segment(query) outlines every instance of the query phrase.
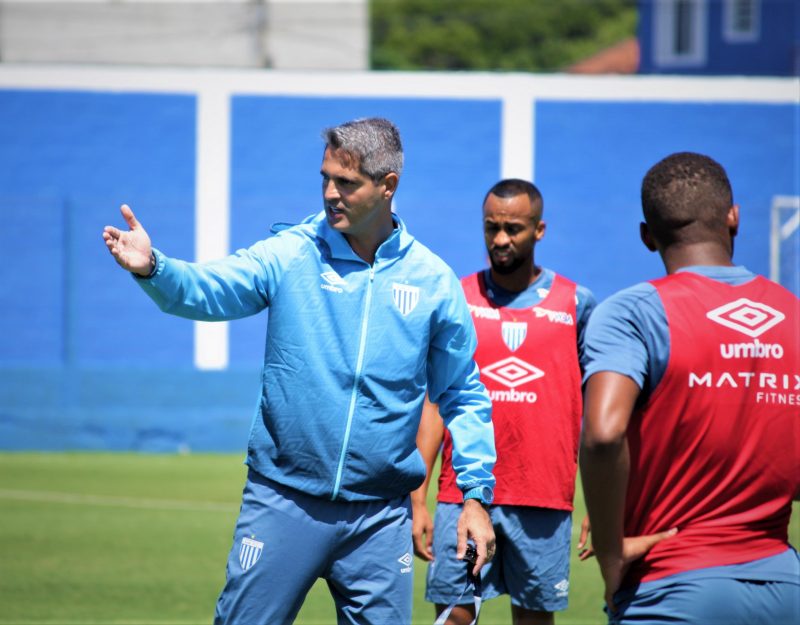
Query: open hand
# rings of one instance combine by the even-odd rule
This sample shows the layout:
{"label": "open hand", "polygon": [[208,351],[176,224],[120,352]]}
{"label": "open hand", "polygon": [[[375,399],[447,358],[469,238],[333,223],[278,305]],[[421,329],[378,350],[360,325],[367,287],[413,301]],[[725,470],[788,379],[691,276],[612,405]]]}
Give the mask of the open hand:
{"label": "open hand", "polygon": [[123,204],[120,210],[129,228],[127,232],[112,226],[106,226],[103,231],[103,238],[110,252],[120,266],[129,271],[142,276],[149,276],[153,268],[152,259],[152,250],[150,237],[138,221],[129,206]]}

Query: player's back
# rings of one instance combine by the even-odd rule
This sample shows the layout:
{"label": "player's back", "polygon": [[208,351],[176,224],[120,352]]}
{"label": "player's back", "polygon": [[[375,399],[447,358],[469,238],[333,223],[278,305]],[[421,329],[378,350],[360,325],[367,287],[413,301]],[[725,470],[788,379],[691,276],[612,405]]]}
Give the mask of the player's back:
{"label": "player's back", "polygon": [[625,515],[627,536],[647,534],[678,527],[678,536],[658,544],[631,573],[631,580],[652,580],[685,570],[745,562],[778,553],[786,548],[788,522],[800,472],[800,420],[800,301],[785,289],[760,277],[735,286],[687,272],[675,274],[652,282],[663,305],[669,328],[669,361],[658,387],[632,418],[628,431],[631,465]]}

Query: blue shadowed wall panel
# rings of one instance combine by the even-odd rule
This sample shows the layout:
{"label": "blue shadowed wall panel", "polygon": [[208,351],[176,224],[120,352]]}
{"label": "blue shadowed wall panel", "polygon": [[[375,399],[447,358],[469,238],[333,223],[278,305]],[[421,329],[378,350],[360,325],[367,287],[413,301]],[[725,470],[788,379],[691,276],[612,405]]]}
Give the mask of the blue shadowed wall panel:
{"label": "blue shadowed wall panel", "polygon": [[[104,224],[122,225],[118,204],[129,202],[158,245],[162,241],[170,254],[191,259],[194,249],[195,98],[190,96],[32,91],[0,91],[0,201],[5,219],[1,263],[25,269],[2,289],[6,337],[0,343],[0,362],[53,362],[120,364],[192,364],[192,323],[169,318],[159,312],[110,258],[100,237]],[[9,210],[14,202],[27,202],[27,208]],[[73,331],[69,341],[62,334],[66,327]]]}
{"label": "blue shadowed wall panel", "polygon": [[590,287],[600,299],[625,286],[662,274],[663,268],[657,256],[649,253],[639,241],[638,224],[641,219],[640,183],[648,168],[673,151],[692,151],[705,153],[724,165],[732,183],[735,203],[740,204],[742,225],[736,243],[735,262],[765,275],[769,273],[769,209],[774,195],[798,195],[797,177],[797,106],[752,104],[606,103],[548,101],[536,104],[536,181],[544,194],[547,236],[537,249],[537,260]]}
{"label": "blue shadowed wall panel", "polygon": [[[0,234],[0,261],[6,269],[0,287],[3,332],[0,341],[0,439],[4,448],[73,448],[172,451],[179,448],[243,450],[256,401],[265,330],[264,315],[231,323],[230,370],[221,372],[194,371],[192,323],[161,313],[109,256],[99,236],[104,224],[122,225],[117,205],[128,202],[164,253],[189,260],[194,257],[195,97],[164,94],[0,90],[0,208],[5,222]],[[799,195],[797,139],[800,109],[795,105],[636,102],[544,101],[535,104],[535,177],[544,194],[548,234],[537,249],[537,260],[592,288],[601,299],[619,288],[663,273],[662,265],[638,242],[639,184],[648,167],[671,151],[692,150],[708,153],[727,167],[743,217],[734,260],[764,274],[768,269],[769,208],[774,195]],[[464,275],[485,265],[480,215],[481,198],[500,173],[501,107],[499,101],[404,98],[269,97],[240,95],[232,98],[231,245],[234,249],[263,238],[274,221],[295,222],[321,208],[319,168],[323,146],[320,130],[355,117],[383,115],[398,123],[407,158],[396,206],[412,233]]]}

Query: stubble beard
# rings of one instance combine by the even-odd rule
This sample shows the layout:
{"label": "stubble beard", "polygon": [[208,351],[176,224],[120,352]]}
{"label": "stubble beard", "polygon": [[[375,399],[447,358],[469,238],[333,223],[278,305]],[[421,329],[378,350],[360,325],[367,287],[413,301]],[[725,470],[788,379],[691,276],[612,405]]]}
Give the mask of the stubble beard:
{"label": "stubble beard", "polygon": [[493,271],[500,275],[508,275],[513,273],[519,269],[524,263],[524,259],[517,257],[514,258],[510,264],[498,264],[490,254],[490,261]]}

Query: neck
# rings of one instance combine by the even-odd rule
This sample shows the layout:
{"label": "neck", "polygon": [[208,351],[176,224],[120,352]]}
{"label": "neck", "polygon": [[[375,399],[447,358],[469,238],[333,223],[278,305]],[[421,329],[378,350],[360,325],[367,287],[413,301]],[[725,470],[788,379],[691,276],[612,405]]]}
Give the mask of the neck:
{"label": "neck", "polygon": [[354,233],[345,233],[344,235],[354,253],[362,259],[371,265],[374,262],[377,251],[381,244],[391,235],[394,228],[394,223],[389,210],[385,215],[381,215],[377,221],[369,226],[364,232]]}
{"label": "neck", "polygon": [[725,246],[714,243],[698,243],[683,245],[673,245],[661,251],[662,260],[669,275],[685,267],[692,266],[733,266],[730,249]]}
{"label": "neck", "polygon": [[531,258],[531,262],[524,264],[513,272],[508,274],[501,274],[496,272],[494,268],[490,268],[490,275],[492,280],[496,285],[509,292],[518,293],[523,291],[538,278],[542,271],[541,267],[536,266]]}

